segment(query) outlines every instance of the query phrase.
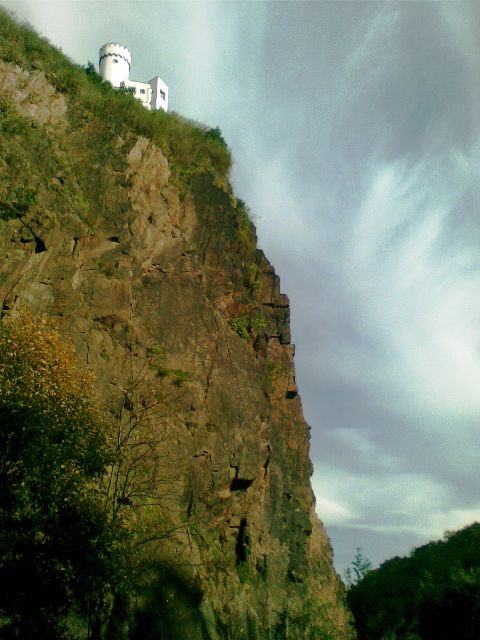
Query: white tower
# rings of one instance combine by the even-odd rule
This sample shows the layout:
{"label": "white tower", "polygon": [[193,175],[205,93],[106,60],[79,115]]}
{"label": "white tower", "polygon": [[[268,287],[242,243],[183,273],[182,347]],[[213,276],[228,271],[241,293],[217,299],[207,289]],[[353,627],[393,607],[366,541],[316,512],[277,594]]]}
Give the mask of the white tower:
{"label": "white tower", "polygon": [[110,82],[113,86],[117,88],[128,82],[131,63],[131,55],[128,49],[122,45],[114,43],[107,43],[100,48],[99,55],[99,71],[102,78]]}
{"label": "white tower", "polygon": [[99,71],[102,78],[110,83],[116,88],[121,88],[132,93],[133,96],[140,101],[145,108],[149,110],[168,110],[168,86],[157,76],[153,78],[148,83],[131,80],[129,78],[131,63],[131,55],[128,49],[123,45],[116,43],[107,43],[100,48],[99,55]]}

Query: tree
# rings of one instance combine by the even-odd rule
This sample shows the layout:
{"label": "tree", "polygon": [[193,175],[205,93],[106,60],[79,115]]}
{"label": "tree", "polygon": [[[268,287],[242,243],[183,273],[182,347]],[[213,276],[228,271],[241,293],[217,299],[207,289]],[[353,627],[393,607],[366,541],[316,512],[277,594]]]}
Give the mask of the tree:
{"label": "tree", "polygon": [[412,550],[408,557],[395,557],[383,563],[378,569],[368,572],[362,580],[349,588],[347,594],[348,603],[355,618],[359,640],[383,640],[388,637],[403,640],[419,639],[424,640],[477,640],[480,636],[480,524],[476,523],[457,532],[446,534],[444,540],[432,542]]}
{"label": "tree", "polygon": [[111,577],[122,532],[112,528],[99,487],[111,455],[106,436],[107,427],[95,403],[91,377],[78,371],[72,346],[64,342],[45,318],[35,320],[29,312],[16,319],[7,317],[0,326],[0,631],[2,638],[51,639],[64,637],[66,615],[74,610],[90,618],[93,604],[100,599]]}
{"label": "tree", "polygon": [[355,556],[351,564],[352,565],[345,570],[345,578],[348,589],[349,588],[358,583],[372,570],[372,565],[369,559],[364,556],[360,547],[357,547]]}
{"label": "tree", "polygon": [[[100,621],[105,630],[105,640],[119,640],[130,636],[131,629],[144,614],[143,605],[138,610],[133,606],[133,602],[147,602],[158,591],[165,576],[173,577],[175,561],[180,562],[182,543],[185,550],[186,537],[190,543],[189,530],[195,524],[188,519],[179,521],[176,517],[178,502],[184,490],[182,467],[184,463],[168,444],[168,414],[185,392],[184,385],[190,380],[187,372],[166,367],[164,349],[158,343],[151,347],[143,358],[133,357],[133,333],[128,336],[128,350],[124,366],[128,374],[124,385],[118,387],[118,394],[109,404],[110,437],[113,455],[102,483],[102,491],[112,524],[118,523],[127,534],[122,555],[121,570],[111,582],[111,607],[106,606],[98,612]],[[164,603],[157,602],[155,618],[159,617],[161,610],[165,615]]]}
{"label": "tree", "polygon": [[219,143],[224,147],[227,148],[227,144],[225,140],[219,127],[214,127],[216,128],[211,128],[206,131],[205,134],[205,138],[214,140]]}

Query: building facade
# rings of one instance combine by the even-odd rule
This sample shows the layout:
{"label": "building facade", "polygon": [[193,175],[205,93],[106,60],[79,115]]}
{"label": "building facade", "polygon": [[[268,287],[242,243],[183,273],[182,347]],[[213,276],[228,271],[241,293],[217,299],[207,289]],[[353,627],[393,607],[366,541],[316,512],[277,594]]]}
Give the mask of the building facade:
{"label": "building facade", "polygon": [[107,43],[100,48],[99,55],[99,72],[102,78],[110,83],[116,88],[123,88],[130,91],[143,105],[146,108],[150,110],[168,110],[168,86],[157,75],[148,82],[133,81],[129,79],[131,64],[131,55],[129,51],[125,46],[115,43]]}

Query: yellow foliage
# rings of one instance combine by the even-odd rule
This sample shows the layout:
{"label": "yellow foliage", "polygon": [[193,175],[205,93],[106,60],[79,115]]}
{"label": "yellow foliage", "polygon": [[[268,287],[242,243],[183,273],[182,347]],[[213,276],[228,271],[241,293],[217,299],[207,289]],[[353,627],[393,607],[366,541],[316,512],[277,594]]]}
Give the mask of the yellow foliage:
{"label": "yellow foliage", "polygon": [[55,406],[66,412],[78,409],[79,404],[89,405],[90,410],[94,409],[91,399],[93,395],[92,376],[89,372],[81,372],[77,369],[75,352],[71,343],[64,340],[45,316],[34,317],[30,311],[26,311],[18,318],[8,317],[4,319],[0,328],[0,384],[2,405],[44,405],[45,409]]}
{"label": "yellow foliage", "polygon": [[[4,416],[6,410],[10,416],[2,428],[5,432],[5,437],[18,439],[24,437],[15,432],[20,428],[24,431],[27,427],[14,426],[18,418],[18,425],[24,424],[19,416],[31,415],[28,424],[30,454],[34,451],[39,464],[47,465],[55,476],[71,482],[71,491],[89,492],[92,488],[86,481],[88,477],[92,478],[101,476],[111,455],[107,437],[107,425],[100,410],[95,402],[91,375],[78,369],[73,345],[62,338],[45,316],[34,317],[30,311],[25,311],[18,318],[6,317],[0,326],[0,407]],[[4,451],[4,456],[8,458],[10,452]]]}

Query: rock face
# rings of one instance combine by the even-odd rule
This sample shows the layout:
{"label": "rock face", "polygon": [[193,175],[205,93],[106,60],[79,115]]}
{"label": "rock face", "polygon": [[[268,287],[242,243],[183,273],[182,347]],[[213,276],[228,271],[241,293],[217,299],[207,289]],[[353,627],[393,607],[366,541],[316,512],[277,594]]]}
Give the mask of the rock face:
{"label": "rock face", "polygon": [[58,92],[41,70],[26,71],[11,62],[0,64],[0,253],[0,309],[12,315],[25,306],[55,318],[61,331],[73,340],[80,360],[95,373],[99,394],[116,428],[137,455],[125,496],[137,509],[140,526],[150,535],[144,556],[153,568],[145,579],[158,583],[157,600],[143,600],[144,621],[158,617],[171,631],[137,637],[208,638],[351,638],[351,632],[339,582],[333,570],[329,541],[316,515],[310,482],[309,429],[303,418],[293,367],[294,348],[290,341],[288,301],[269,262],[255,246],[254,232],[241,205],[219,177],[204,171],[180,178],[160,148],[146,135],[123,128],[120,135],[108,117],[85,108],[81,115],[68,94]]}

